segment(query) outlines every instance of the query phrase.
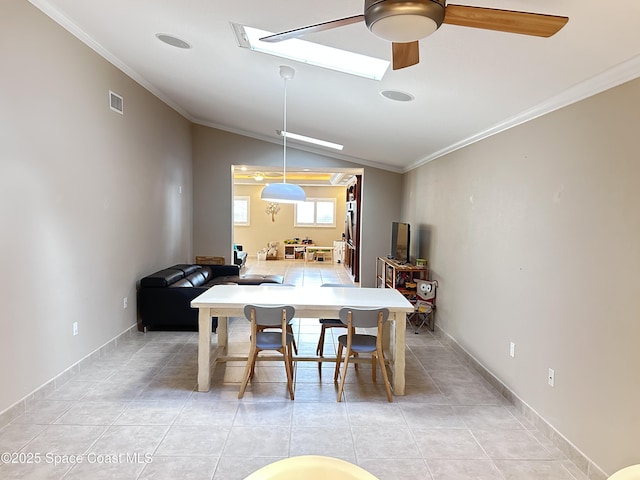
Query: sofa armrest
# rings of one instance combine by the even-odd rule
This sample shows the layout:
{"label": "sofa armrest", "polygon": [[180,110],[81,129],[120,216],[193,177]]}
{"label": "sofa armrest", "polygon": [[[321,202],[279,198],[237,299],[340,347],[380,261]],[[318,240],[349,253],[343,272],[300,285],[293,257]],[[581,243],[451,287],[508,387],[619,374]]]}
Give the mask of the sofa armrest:
{"label": "sofa armrest", "polygon": [[[209,288],[205,287],[183,287],[149,288],[142,287],[137,291],[137,305],[142,327],[167,328],[181,328],[192,330],[198,330],[198,309],[191,308],[191,301]],[[217,318],[214,319],[213,328],[217,328]]]}

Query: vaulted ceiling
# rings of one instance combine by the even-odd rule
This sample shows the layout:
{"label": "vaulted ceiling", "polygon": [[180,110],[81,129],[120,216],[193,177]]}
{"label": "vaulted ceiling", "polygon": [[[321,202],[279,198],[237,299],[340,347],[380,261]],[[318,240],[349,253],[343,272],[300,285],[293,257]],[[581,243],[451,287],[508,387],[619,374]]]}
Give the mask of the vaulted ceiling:
{"label": "vaulted ceiling", "polygon": [[[640,75],[640,1],[620,0],[608,3],[594,0],[472,0],[461,4],[569,16],[569,23],[553,37],[543,38],[462,27],[446,24],[430,36],[420,40],[420,64],[393,72],[390,68],[379,82],[247,50],[238,46],[230,22],[275,32],[363,13],[363,0],[267,0],[233,1],[193,0],[31,0],[31,2],[190,120],[198,123],[276,143],[283,142],[275,131],[282,128],[282,104],[283,82],[278,73],[280,64],[293,65],[297,74],[288,86],[288,126],[291,131],[344,144],[344,150],[338,153],[318,147],[307,147],[291,142],[292,146],[401,173],[462,146]],[[384,59],[390,59],[391,44],[373,35],[363,23],[359,23],[308,35],[306,40]],[[190,49],[178,49],[156,39],[157,33],[173,34],[191,45]],[[383,90],[398,90],[416,97],[412,102],[394,102],[379,94]]]}

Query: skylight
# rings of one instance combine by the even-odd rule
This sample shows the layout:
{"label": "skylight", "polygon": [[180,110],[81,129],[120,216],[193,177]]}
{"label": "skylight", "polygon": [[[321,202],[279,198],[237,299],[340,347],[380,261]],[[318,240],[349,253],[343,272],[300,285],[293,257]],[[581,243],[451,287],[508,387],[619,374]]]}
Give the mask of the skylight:
{"label": "skylight", "polygon": [[275,33],[250,27],[231,23],[238,42],[239,46],[263,53],[342,72],[380,81],[389,66],[389,61],[363,55],[298,39],[292,39],[275,43],[262,42],[258,39]]}

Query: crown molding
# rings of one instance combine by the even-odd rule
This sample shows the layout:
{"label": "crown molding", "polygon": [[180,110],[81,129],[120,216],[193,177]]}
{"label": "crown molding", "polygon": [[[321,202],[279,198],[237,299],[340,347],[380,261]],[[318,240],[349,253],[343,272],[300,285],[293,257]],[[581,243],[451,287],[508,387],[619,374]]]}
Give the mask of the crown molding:
{"label": "crown molding", "polygon": [[[278,140],[270,137],[201,120],[194,117],[164,94],[133,69],[119,59],[103,46],[75,24],[72,20],[46,0],[29,0],[29,2],[89,47],[170,107],[188,120],[193,123],[268,142],[279,144]],[[397,173],[402,173],[404,168],[340,154],[296,143],[292,145],[291,139],[287,146],[300,150],[339,160],[380,169]]]}
{"label": "crown molding", "polygon": [[193,122],[191,115],[159,90],[152,84],[105,48],[77,25],[63,13],[52,5],[46,0],[29,0],[29,2],[97,53],[151,93],[188,120]]}
{"label": "crown molding", "polygon": [[591,78],[581,82],[571,87],[541,103],[487,129],[444,148],[406,167],[402,173],[406,173],[434,160],[484,139],[572,104],[640,77],[640,54],[628,60],[617,65]]}

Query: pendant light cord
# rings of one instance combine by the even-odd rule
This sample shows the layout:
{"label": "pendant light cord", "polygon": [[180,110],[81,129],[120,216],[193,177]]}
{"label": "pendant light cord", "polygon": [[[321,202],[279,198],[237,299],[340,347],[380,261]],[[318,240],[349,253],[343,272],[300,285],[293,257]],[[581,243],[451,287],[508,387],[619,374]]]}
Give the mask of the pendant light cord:
{"label": "pendant light cord", "polygon": [[286,162],[287,140],[287,79],[288,78],[284,77],[284,102],[283,125],[283,143],[284,147],[283,152],[283,183],[286,183]]}

